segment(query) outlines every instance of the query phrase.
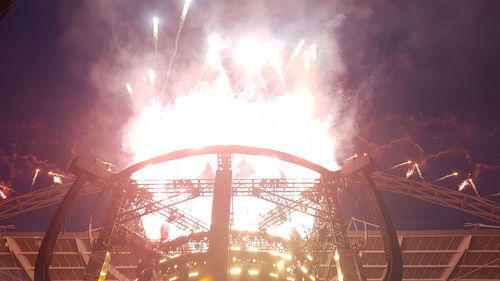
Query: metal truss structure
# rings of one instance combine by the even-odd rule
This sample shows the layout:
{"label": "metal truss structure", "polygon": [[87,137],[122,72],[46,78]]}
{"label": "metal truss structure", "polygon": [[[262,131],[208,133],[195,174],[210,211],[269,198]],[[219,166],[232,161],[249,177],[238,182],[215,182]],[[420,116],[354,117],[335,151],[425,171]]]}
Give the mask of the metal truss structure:
{"label": "metal truss structure", "polygon": [[[385,191],[411,197],[438,205],[458,210],[484,219],[500,225],[500,206],[494,201],[466,194],[433,184],[412,180],[386,173],[375,173],[371,176],[379,189]],[[60,202],[69,188],[69,184],[62,184],[9,198],[0,202],[0,221],[25,213],[56,205]],[[318,180],[272,179],[234,179],[233,190],[233,196],[253,196],[255,191],[262,190],[269,194],[274,194],[291,197],[303,194],[318,184]],[[174,194],[188,194],[199,189],[197,196],[212,196],[215,181],[211,179],[186,179],[184,180],[144,181],[136,183],[138,187],[145,187],[153,193]],[[100,190],[89,183],[78,196],[97,194]],[[269,185],[263,188],[262,183],[277,182],[277,186]],[[297,201],[297,206],[305,205],[303,201]],[[273,225],[269,217],[269,226]],[[280,216],[279,213],[273,216]]]}
{"label": "metal truss structure", "polygon": [[[342,275],[353,280],[371,280],[369,269],[360,270],[363,260],[359,258],[358,252],[366,254],[367,233],[361,246],[347,234],[347,225],[340,214],[337,193],[355,184],[363,186],[370,207],[375,218],[377,227],[382,233],[383,249],[380,253],[386,257],[377,280],[400,280],[403,273],[400,246],[403,242],[397,238],[377,189],[405,195],[439,205],[459,210],[498,224],[500,220],[500,209],[495,202],[472,196],[427,183],[411,180],[380,172],[372,173],[363,162],[366,157],[357,160],[341,170],[333,172],[294,156],[271,150],[232,146],[222,147],[207,147],[202,153],[198,150],[181,151],[159,156],[132,166],[117,174],[112,174],[95,166],[84,163],[73,166],[73,171],[79,178],[72,186],[60,185],[11,198],[0,203],[0,221],[14,216],[61,203],[44,240],[40,247],[45,256],[39,254],[37,262],[39,272],[20,255],[16,257],[26,271],[31,280],[43,275],[42,280],[51,280],[48,276],[53,252],[57,251],[55,240],[70,206],[77,196],[96,194],[104,191],[112,194],[112,200],[102,227],[95,242],[88,245],[91,255],[85,255],[85,280],[93,280],[105,267],[105,258],[112,251],[132,251],[149,264],[139,265],[148,268],[166,254],[148,241],[137,227],[139,217],[153,213],[184,231],[209,231],[212,243],[207,256],[212,260],[227,260],[227,241],[219,242],[221,237],[228,237],[229,207],[230,198],[235,196],[254,197],[273,203],[276,207],[257,219],[260,230],[275,228],[290,219],[289,212],[300,212],[314,217],[315,224],[306,241],[301,242],[302,248],[313,254],[319,269],[318,280],[330,281],[335,275]],[[309,180],[283,178],[263,179],[232,179],[231,158],[232,153],[267,155],[300,165],[320,173],[321,178]],[[129,179],[130,174],[149,165],[201,154],[217,154],[219,167],[215,179],[188,179],[137,181]],[[213,197],[212,223],[210,227],[200,220],[175,206],[198,197]],[[225,280],[224,273],[228,265],[215,263],[220,269],[213,271],[217,280]],[[111,266],[107,272],[119,280],[128,280]],[[120,241],[134,240],[126,245],[120,245]],[[147,276],[139,276],[138,280],[149,280]],[[452,276],[450,272],[441,274]],[[41,264],[45,268],[40,272]]]}
{"label": "metal truss structure", "polygon": [[[401,247],[404,263],[404,270],[403,281],[446,281],[450,280],[471,281],[492,281],[500,279],[500,232],[493,230],[463,230],[459,231],[447,230],[420,230],[418,231],[398,231],[398,237]],[[12,232],[0,233],[0,280],[25,281],[32,281],[31,276],[34,270],[34,261],[39,249],[44,233]],[[65,233],[58,239],[54,254],[53,262],[50,268],[52,280],[81,280],[81,275],[84,271],[91,252],[91,245],[87,233]],[[361,260],[368,281],[380,281],[385,267],[381,235],[374,231],[368,231],[366,243],[361,251]],[[138,262],[140,257],[136,251],[111,250],[111,266],[106,281],[134,281]],[[328,269],[335,271],[335,263],[331,269],[330,259],[326,256],[316,256],[314,261],[321,276],[325,276]],[[347,231],[352,245],[359,239],[364,239],[365,235],[363,231]],[[317,281],[326,281],[320,277]]]}

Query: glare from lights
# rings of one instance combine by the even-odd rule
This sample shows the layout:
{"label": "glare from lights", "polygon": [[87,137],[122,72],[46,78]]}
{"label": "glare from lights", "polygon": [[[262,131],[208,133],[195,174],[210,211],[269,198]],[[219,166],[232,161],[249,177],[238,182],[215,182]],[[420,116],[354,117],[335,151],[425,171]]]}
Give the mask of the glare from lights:
{"label": "glare from lights", "polygon": [[190,277],[195,277],[199,275],[199,273],[197,272],[191,272],[187,275]]}
{"label": "glare from lights", "polygon": [[248,251],[253,252],[257,252],[258,250],[258,248],[254,247],[250,247],[248,250]]}
{"label": "glare from lights", "polygon": [[253,275],[254,276],[259,274],[259,270],[255,269],[252,269],[248,271],[248,272],[249,275]]}
{"label": "glare from lights", "polygon": [[239,275],[241,272],[241,268],[231,268],[230,270],[230,274],[235,275]]}
{"label": "glare from lights", "polygon": [[281,256],[281,254],[276,251],[273,250],[268,253],[274,256]]}

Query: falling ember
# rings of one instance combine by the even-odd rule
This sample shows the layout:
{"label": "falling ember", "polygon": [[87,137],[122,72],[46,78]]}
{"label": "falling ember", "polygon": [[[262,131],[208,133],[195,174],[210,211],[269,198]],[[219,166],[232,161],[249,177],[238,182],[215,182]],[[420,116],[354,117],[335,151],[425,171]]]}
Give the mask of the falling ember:
{"label": "falling ember", "polygon": [[128,83],[126,83],[125,86],[129,95],[133,95],[133,90],[132,86]]}
{"label": "falling ember", "polygon": [[36,169],[35,172],[34,176],[33,176],[31,184],[31,188],[33,188],[39,174],[40,170],[41,169]]}
{"label": "falling ember", "polygon": [[438,182],[443,180],[454,176],[458,176],[458,173],[456,172],[449,174],[439,178],[435,180],[434,181],[434,182]]}

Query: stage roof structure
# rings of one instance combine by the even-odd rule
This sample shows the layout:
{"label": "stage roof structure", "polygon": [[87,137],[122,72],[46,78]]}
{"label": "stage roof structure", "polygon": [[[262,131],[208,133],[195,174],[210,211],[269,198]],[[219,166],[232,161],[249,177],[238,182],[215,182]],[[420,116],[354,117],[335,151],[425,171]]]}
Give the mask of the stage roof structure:
{"label": "stage roof structure", "polygon": [[[500,230],[424,230],[422,231],[399,231],[398,236],[403,255],[404,267],[404,281],[436,281],[440,280],[483,281],[500,280]],[[34,265],[39,246],[43,237],[44,233],[24,232],[5,232],[0,234],[0,280],[21,280],[26,281],[33,280]],[[80,280],[90,253],[90,246],[87,233],[66,233],[58,240],[50,272],[52,280]],[[367,237],[361,252],[361,260],[366,271],[367,279],[371,281],[381,280],[385,267],[385,261],[381,236],[377,231],[350,231],[349,236],[353,244]],[[138,262],[136,254],[131,252],[111,252],[111,267],[106,280],[134,281],[136,266]],[[324,270],[333,259],[333,253],[327,252],[313,258],[319,272],[320,280],[324,280]]]}

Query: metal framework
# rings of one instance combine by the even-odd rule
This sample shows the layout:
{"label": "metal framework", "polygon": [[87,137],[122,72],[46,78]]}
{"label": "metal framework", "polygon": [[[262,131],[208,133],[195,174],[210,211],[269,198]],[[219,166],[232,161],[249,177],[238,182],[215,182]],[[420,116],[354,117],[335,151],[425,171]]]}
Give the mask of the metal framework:
{"label": "metal framework", "polygon": [[[500,225],[500,206],[494,201],[466,194],[428,183],[413,180],[386,173],[375,172],[372,177],[375,183],[380,190],[399,194],[458,210],[484,219]],[[52,206],[60,203],[69,186],[68,184],[62,184],[9,198],[0,202],[0,221],[25,213]],[[254,190],[262,188],[262,183],[276,181],[280,184],[275,186],[271,185],[265,187],[265,191],[287,196],[299,194],[312,188],[319,181],[315,180],[291,179],[233,179],[233,196],[252,196]],[[199,196],[213,196],[214,179],[186,179],[184,180],[144,181],[136,183],[140,187],[145,187],[153,193],[176,194],[182,193],[187,195],[195,190],[199,191]],[[100,191],[96,186],[88,184],[78,196],[96,194]]]}
{"label": "metal framework", "polygon": [[[211,247],[208,252],[213,264],[213,277],[218,280],[225,280],[227,265],[219,261],[227,260],[227,241],[219,237],[228,237],[230,208],[229,204],[231,196],[252,196],[274,203],[277,207],[261,217],[258,223],[262,229],[275,227],[288,219],[286,210],[298,211],[315,217],[316,224],[310,237],[312,241],[321,244],[321,248],[310,248],[311,252],[322,253],[314,257],[328,260],[327,267],[320,277],[328,281],[332,276],[332,268],[336,268],[337,274],[351,280],[366,280],[357,251],[353,250],[338,206],[337,192],[353,183],[365,185],[365,193],[382,235],[385,260],[382,280],[400,280],[403,273],[400,246],[401,238],[399,243],[382,201],[375,188],[375,184],[381,189],[418,198],[436,204],[454,208],[499,223],[499,209],[494,202],[452,191],[429,184],[400,178],[387,174],[377,173],[372,180],[369,174],[369,158],[365,156],[353,160],[340,171],[330,171],[320,166],[289,154],[267,149],[236,146],[216,146],[202,149],[179,151],[159,156],[132,166],[117,174],[112,174],[95,165],[90,165],[77,159],[72,169],[76,175],[84,178],[80,184],[87,179],[91,184],[86,193],[96,193],[100,189],[113,193],[113,200],[98,237],[85,261],[86,267],[84,276],[88,280],[94,280],[100,275],[107,274],[107,267],[102,267],[113,248],[119,235],[131,237],[136,241],[141,241],[141,235],[127,228],[127,224],[146,214],[153,213],[161,216],[181,229],[202,230],[206,232],[209,228],[203,222],[174,206],[200,196],[213,196],[212,224],[210,230]],[[303,166],[320,173],[321,179],[312,180],[270,179],[232,179],[231,158],[232,153],[270,156]],[[180,179],[164,181],[129,181],[129,175],[149,165],[191,156],[216,153],[218,157],[218,169],[215,179]],[[43,191],[34,192],[31,197],[24,195],[7,200],[0,207],[0,219],[52,205],[62,200],[62,195],[69,186],[56,186]],[[48,272],[61,222],[65,220],[69,208],[78,192],[77,188],[72,194],[72,199],[65,198],[54,218],[49,231],[42,243],[40,252],[34,272],[35,280],[49,280]],[[141,260],[158,261],[161,255],[142,243],[132,243],[132,250],[141,254]],[[30,271],[27,261],[15,251],[15,256],[32,280],[34,270]],[[108,271],[120,280],[127,280],[111,266]],[[326,230],[326,235],[320,235],[319,230]],[[154,200],[158,194],[165,199]],[[459,257],[454,256],[453,261],[457,263]],[[149,280],[147,276],[138,280]],[[443,274],[451,276],[451,271]],[[40,279],[36,276],[45,276]]]}
{"label": "metal framework", "polygon": [[[500,232],[496,230],[442,230],[436,231],[399,231],[398,235],[401,245],[404,263],[404,274],[403,281],[492,281],[500,279]],[[44,233],[5,232],[0,234],[0,280],[30,281],[29,272],[34,270],[34,261]],[[90,243],[87,233],[66,233],[61,235],[56,245],[52,264],[49,270],[53,280],[81,280],[81,275],[84,270],[90,254]],[[380,234],[375,231],[368,231],[366,243],[361,253],[361,260],[368,281],[380,281],[385,267],[382,240]],[[107,281],[130,281],[134,280],[139,257],[138,253],[134,251],[123,251],[111,250],[111,268],[108,272]],[[317,256],[314,261],[321,277],[317,281],[324,281],[323,277],[328,267],[329,258]],[[348,235],[352,244],[365,236],[364,231],[348,231]]]}

